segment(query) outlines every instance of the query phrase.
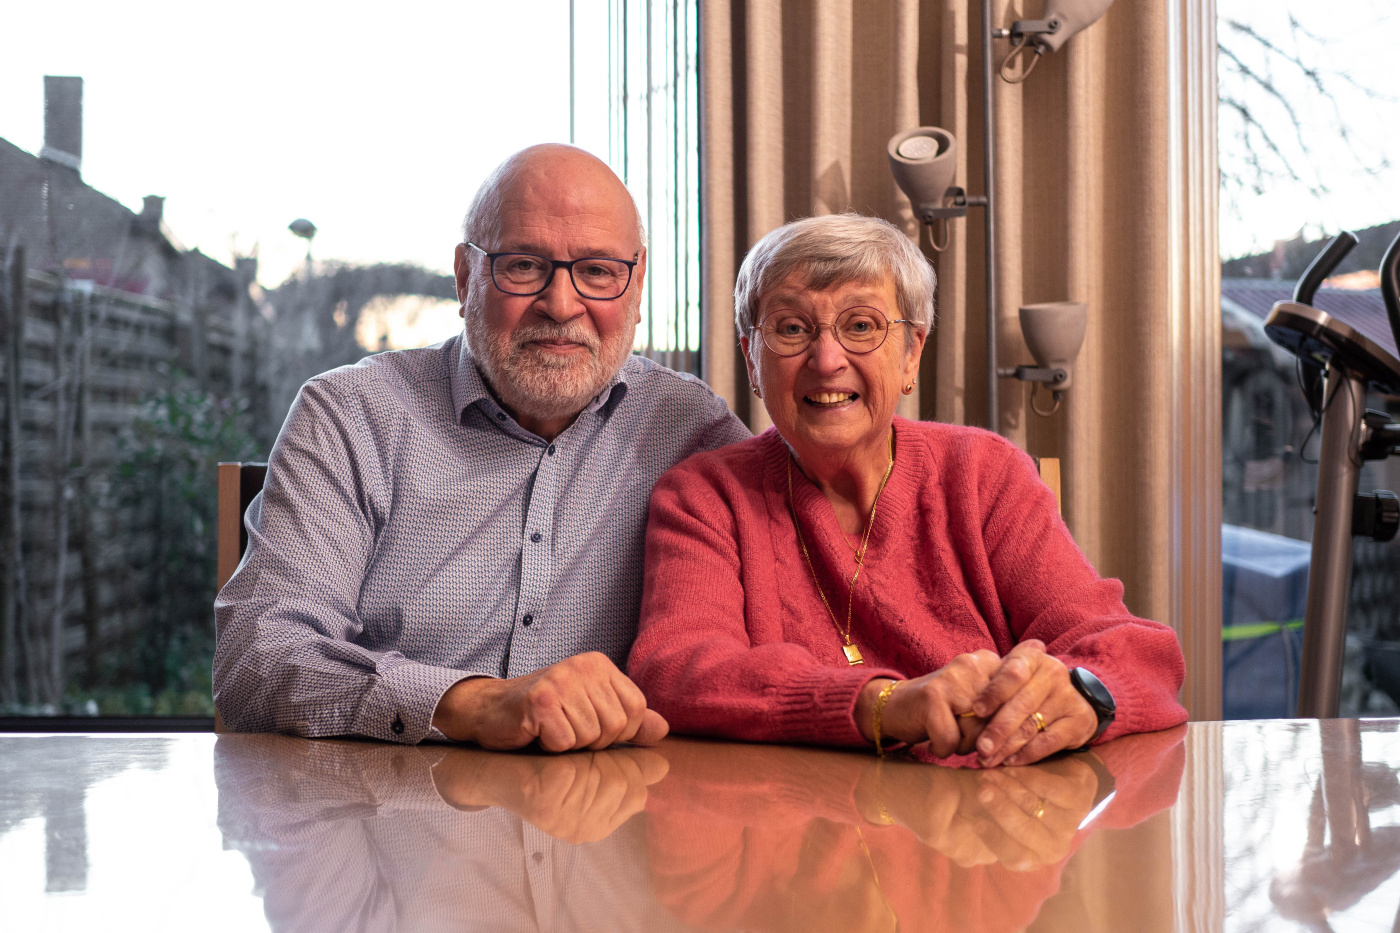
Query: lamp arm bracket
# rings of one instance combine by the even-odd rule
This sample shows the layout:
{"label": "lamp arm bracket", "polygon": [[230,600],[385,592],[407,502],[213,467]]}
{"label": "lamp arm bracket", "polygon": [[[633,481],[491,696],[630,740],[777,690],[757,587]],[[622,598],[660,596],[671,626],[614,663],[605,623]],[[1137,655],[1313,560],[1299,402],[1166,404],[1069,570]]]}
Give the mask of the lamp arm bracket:
{"label": "lamp arm bracket", "polygon": [[957,218],[967,216],[967,206],[957,206],[936,208],[926,205],[921,205],[917,212],[920,220],[925,224],[932,224],[935,220]]}
{"label": "lamp arm bracket", "polygon": [[1044,367],[1019,366],[1012,368],[998,368],[997,373],[1000,378],[1012,378],[1027,382],[1044,383],[1052,387],[1065,381],[1068,377],[1067,371],[1059,367],[1048,368]]}
{"label": "lamp arm bracket", "polygon": [[1029,37],[1053,34],[1058,32],[1063,25],[1058,18],[1014,21],[1006,37],[1014,41],[1023,40]]}
{"label": "lamp arm bracket", "polygon": [[987,207],[988,199],[984,196],[968,196],[963,188],[956,186],[950,186],[945,193],[942,206],[923,204],[917,205],[916,212],[921,222],[931,225],[935,220],[957,218],[966,216],[970,207]]}

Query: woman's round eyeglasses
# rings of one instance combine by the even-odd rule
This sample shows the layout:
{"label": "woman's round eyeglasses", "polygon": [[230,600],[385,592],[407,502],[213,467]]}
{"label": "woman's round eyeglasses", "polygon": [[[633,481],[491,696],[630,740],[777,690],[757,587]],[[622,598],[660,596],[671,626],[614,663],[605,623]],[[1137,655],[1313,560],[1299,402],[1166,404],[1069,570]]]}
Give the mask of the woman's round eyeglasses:
{"label": "woman's round eyeglasses", "polygon": [[884,343],[892,324],[911,324],[915,322],[903,319],[890,320],[877,308],[857,306],[843,310],[832,323],[817,323],[806,313],[790,309],[778,309],[770,312],[756,328],[760,333],[765,346],[779,356],[795,356],[805,351],[817,337],[823,328],[830,327],[837,341],[851,354],[864,354],[876,350]]}
{"label": "woman's round eyeglasses", "polygon": [[469,241],[467,246],[483,254],[488,260],[493,283],[500,292],[516,296],[534,296],[548,288],[557,269],[566,269],[580,297],[597,300],[611,300],[621,297],[627,290],[633,270],[638,262],[636,253],[631,261],[600,257],[585,257],[569,261],[554,260],[534,254],[513,252],[489,252]]}

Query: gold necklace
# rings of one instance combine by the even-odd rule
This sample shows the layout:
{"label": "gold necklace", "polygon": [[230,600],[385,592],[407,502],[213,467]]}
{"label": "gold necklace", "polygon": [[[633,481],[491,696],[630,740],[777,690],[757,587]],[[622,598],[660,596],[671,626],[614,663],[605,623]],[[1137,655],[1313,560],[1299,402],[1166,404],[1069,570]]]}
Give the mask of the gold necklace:
{"label": "gold necklace", "polygon": [[856,569],[849,584],[848,607],[845,629],[840,625],[822,589],[804,539],[796,511],[793,490],[791,465],[794,459],[791,452],[787,461],[787,484],[790,510],[801,549],[820,597],[843,641],[842,649],[849,665],[864,664],[864,659],[859,649],[852,641],[850,635],[855,585],[862,567],[880,497],[890,477],[893,467],[893,431],[891,430],[889,441],[888,465],[877,490],[862,538],[861,544],[855,555]]}
{"label": "gold necklace", "polygon": [[859,826],[856,826],[859,846],[864,854],[874,880],[877,892],[885,908],[889,912],[894,924],[893,929],[897,932],[899,928],[898,915],[884,894],[882,886],[878,877],[878,872],[874,864],[872,855],[864,839]]}

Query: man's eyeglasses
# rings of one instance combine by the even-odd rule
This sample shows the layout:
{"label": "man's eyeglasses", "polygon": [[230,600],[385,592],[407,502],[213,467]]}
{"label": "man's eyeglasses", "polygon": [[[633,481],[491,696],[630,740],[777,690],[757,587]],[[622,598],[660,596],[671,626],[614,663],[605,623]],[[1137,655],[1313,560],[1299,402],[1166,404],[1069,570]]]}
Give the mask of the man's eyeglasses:
{"label": "man's eyeglasses", "polygon": [[889,320],[880,310],[871,307],[857,306],[843,310],[833,323],[825,324],[815,322],[804,312],[788,309],[778,309],[768,314],[756,329],[761,333],[763,342],[775,354],[786,357],[798,355],[808,348],[823,328],[830,327],[837,341],[851,354],[864,354],[877,350],[884,342],[892,324],[914,324],[906,319]]}
{"label": "man's eyeglasses", "polygon": [[585,257],[570,261],[555,260],[534,254],[511,252],[489,252],[468,241],[467,246],[483,254],[488,259],[492,281],[496,288],[504,293],[517,296],[530,296],[538,294],[548,288],[557,269],[566,269],[579,296],[596,300],[612,300],[620,297],[627,291],[639,251],[631,261],[600,257]]}

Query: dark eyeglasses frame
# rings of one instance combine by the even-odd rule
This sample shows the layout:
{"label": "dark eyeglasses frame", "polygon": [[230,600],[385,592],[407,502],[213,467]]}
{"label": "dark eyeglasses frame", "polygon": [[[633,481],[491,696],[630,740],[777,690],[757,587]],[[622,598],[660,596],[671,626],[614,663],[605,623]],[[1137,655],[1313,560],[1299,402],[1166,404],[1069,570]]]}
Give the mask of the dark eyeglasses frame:
{"label": "dark eyeglasses frame", "polygon": [[[859,309],[872,311],[880,315],[889,325],[900,324],[914,325],[915,322],[905,319],[889,319],[880,309],[865,305],[856,305],[842,310],[835,321],[827,323],[812,322],[813,332],[807,344],[796,351],[788,352],[773,346],[767,339],[774,332],[767,327],[768,320],[776,313],[791,309],[779,308],[765,316],[764,322],[754,326],[752,330],[758,332],[764,345],[772,352],[781,357],[793,357],[805,352],[815,343],[824,328],[831,328],[834,339],[845,351],[854,355],[865,355],[879,349],[888,338],[892,327],[887,327],[880,342],[869,348],[860,350],[852,349],[843,342],[837,329],[837,321],[848,312]],[[810,321],[811,317],[804,312],[797,312]]]}
{"label": "dark eyeglasses frame", "polygon": [[[636,251],[632,260],[623,260],[612,257],[590,256],[569,261],[555,260],[541,255],[516,251],[500,252],[488,252],[477,244],[467,241],[465,245],[477,251],[488,259],[488,269],[494,286],[504,294],[520,297],[528,297],[542,293],[549,287],[557,271],[562,268],[568,271],[570,281],[579,296],[588,300],[615,300],[623,296],[630,286],[630,280],[639,261],[640,250]],[[533,291],[523,292],[508,290],[500,286],[496,279],[494,266],[496,259],[505,256],[529,256],[543,261],[553,266],[541,287]],[[622,263],[628,267],[627,281],[617,294],[607,298],[587,295],[580,289],[573,275],[573,268],[576,264],[591,261],[603,260]]]}

